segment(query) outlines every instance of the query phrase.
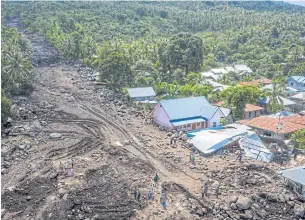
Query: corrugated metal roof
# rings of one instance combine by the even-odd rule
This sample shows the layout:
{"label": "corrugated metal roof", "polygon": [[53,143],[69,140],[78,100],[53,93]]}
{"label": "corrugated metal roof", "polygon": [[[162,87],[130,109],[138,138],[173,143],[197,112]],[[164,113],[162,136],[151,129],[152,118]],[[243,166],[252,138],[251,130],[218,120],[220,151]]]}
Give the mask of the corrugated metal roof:
{"label": "corrugated metal roof", "polygon": [[239,143],[242,149],[244,149],[247,157],[249,157],[266,162],[270,162],[272,159],[274,155],[273,154],[269,149],[267,149],[257,134],[253,133],[244,138],[239,141]]}
{"label": "corrugated metal roof", "polygon": [[190,141],[198,150],[204,154],[210,154],[217,151],[225,146],[230,143],[247,134],[247,130],[237,129],[223,129],[219,130],[200,130],[202,131],[191,133],[194,135],[192,139]]}
{"label": "corrugated metal roof", "polygon": [[293,99],[304,101],[305,99],[305,92],[302,92],[298,93],[290,97]]}
{"label": "corrugated metal roof", "polygon": [[179,126],[189,124],[198,123],[208,121],[204,119],[205,118],[199,117],[197,118],[191,119],[179,120],[175,121],[171,121],[171,124],[175,126]]}
{"label": "corrugated metal roof", "polygon": [[237,71],[241,72],[242,71],[246,71],[250,73],[254,72],[246,65],[234,65],[234,69]]}
{"label": "corrugated metal roof", "polygon": [[305,77],[303,76],[292,76],[290,77],[296,81],[296,82],[301,83],[305,83]]}
{"label": "corrugated metal roof", "polygon": [[129,95],[131,98],[142,97],[156,96],[156,95],[152,87],[141,87],[137,88],[128,88],[127,90],[129,94]]}
{"label": "corrugated metal roof", "polygon": [[305,185],[305,166],[300,166],[302,167],[297,167],[290,169],[281,171],[282,176],[298,183]]}
{"label": "corrugated metal roof", "polygon": [[208,119],[212,117],[218,109],[218,107],[210,105],[204,96],[199,97],[183,98],[178,99],[162,100],[160,103],[168,115],[170,119],[170,120],[181,119],[186,119],[196,117],[203,117]]}
{"label": "corrugated metal roof", "polygon": [[[290,100],[280,96],[278,96],[278,99],[281,99],[283,103],[284,106],[287,106],[296,104],[296,103]],[[259,98],[258,103],[263,104],[268,104],[269,102],[269,97],[261,99],[260,100]]]}
{"label": "corrugated metal roof", "polygon": [[228,117],[231,112],[231,109],[222,107],[220,107],[220,109],[226,118],[227,117]]}

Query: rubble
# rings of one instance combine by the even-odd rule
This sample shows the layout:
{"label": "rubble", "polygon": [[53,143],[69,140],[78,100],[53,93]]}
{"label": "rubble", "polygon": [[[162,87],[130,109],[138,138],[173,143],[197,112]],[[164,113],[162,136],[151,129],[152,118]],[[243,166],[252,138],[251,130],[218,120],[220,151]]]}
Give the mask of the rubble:
{"label": "rubble", "polygon": [[305,206],[303,205],[301,205],[295,204],[294,208],[293,211],[294,209],[294,214],[297,216],[303,218],[301,217],[305,217]]}

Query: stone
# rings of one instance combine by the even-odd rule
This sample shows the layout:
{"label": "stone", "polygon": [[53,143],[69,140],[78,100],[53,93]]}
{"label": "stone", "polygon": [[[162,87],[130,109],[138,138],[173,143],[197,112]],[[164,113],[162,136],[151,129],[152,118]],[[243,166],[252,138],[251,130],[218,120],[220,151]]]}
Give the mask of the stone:
{"label": "stone", "polygon": [[23,144],[18,147],[20,150],[24,150],[26,147],[27,146]]}
{"label": "stone", "polygon": [[240,214],[239,217],[239,219],[246,220],[252,219],[249,217],[251,216],[249,216],[245,214]]}
{"label": "stone", "polygon": [[218,181],[214,181],[211,186],[212,188],[216,189],[218,186],[219,188],[219,184],[220,185]]}
{"label": "stone", "polygon": [[62,188],[61,187],[58,191],[59,197],[62,197],[68,192]]}
{"label": "stone", "polygon": [[191,164],[190,163],[190,168],[193,169],[195,168],[195,165]]}
{"label": "stone", "polygon": [[207,209],[206,208],[202,208],[202,212],[203,214],[207,214]]}
{"label": "stone", "polygon": [[1,217],[5,217],[3,216],[6,214],[7,210],[5,209],[1,209]]}
{"label": "stone", "polygon": [[237,208],[236,204],[234,203],[233,202],[230,206],[230,207],[232,210],[236,210]]}
{"label": "stone", "polygon": [[57,172],[51,172],[49,175],[50,180],[51,179],[53,179],[57,178],[58,174]]}
{"label": "stone", "polygon": [[287,202],[286,201],[285,198],[283,194],[281,194],[278,196],[278,200],[283,203]]}
{"label": "stone", "polygon": [[183,133],[182,138],[183,141],[187,141],[187,139],[188,139],[186,134],[184,134]]}
{"label": "stone", "polygon": [[239,209],[244,210],[249,209],[249,208],[251,204],[251,200],[248,198],[243,196],[239,196],[237,201],[236,204],[236,205]]}
{"label": "stone", "polygon": [[294,207],[295,203],[294,201],[287,201],[287,204],[292,207]]}
{"label": "stone", "polygon": [[172,132],[168,132],[167,135],[167,136],[171,137],[172,136]]}
{"label": "stone", "polygon": [[32,199],[32,197],[31,196],[27,196],[26,199],[28,201]]}
{"label": "stone", "polygon": [[179,131],[178,135],[181,136],[183,135],[183,131]]}
{"label": "stone", "polygon": [[263,209],[259,209],[261,210],[256,210],[256,214],[263,219],[265,219],[267,216],[267,212]]}
{"label": "stone", "polygon": [[8,173],[8,170],[4,168],[1,169],[1,174],[4,175]]}
{"label": "stone", "polygon": [[253,211],[251,210],[245,210],[245,215],[249,218],[247,219],[252,219],[254,215]]}
{"label": "stone", "polygon": [[51,133],[49,136],[49,138],[54,140],[59,139],[62,137],[62,134],[58,133]]}
{"label": "stone", "polygon": [[76,220],[82,220],[86,217],[84,215],[80,214],[79,214],[76,216]]}
{"label": "stone", "polygon": [[238,196],[231,196],[229,199],[229,203],[236,203],[238,199]]}
{"label": "stone", "polygon": [[255,210],[260,210],[260,208],[258,204],[257,203],[253,203],[251,207],[252,208]]}
{"label": "stone", "polygon": [[305,215],[305,207],[301,205],[297,204],[295,204],[294,209],[294,214],[299,217],[303,218]]}
{"label": "stone", "polygon": [[203,210],[197,209],[196,214],[199,216],[203,216],[205,214],[201,211]]}

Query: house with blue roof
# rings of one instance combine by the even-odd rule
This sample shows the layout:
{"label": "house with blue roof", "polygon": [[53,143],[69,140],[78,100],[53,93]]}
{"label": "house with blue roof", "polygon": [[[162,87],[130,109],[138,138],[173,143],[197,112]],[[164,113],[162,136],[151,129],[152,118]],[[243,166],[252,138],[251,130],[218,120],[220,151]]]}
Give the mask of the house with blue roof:
{"label": "house with blue roof", "polygon": [[287,86],[288,86],[300,91],[305,91],[305,77],[303,76],[292,76],[287,79]]}
{"label": "house with blue roof", "polygon": [[163,100],[158,103],[155,107],[152,112],[155,123],[161,126],[172,129],[189,131],[198,129],[218,127],[220,124],[220,118],[225,117],[220,108],[212,105],[208,102],[204,96],[199,97],[181,98],[177,99]]}
{"label": "house with blue roof", "polygon": [[288,169],[281,171],[279,171],[279,174],[283,176],[288,187],[290,187],[295,192],[301,196],[305,198],[305,166],[299,166],[301,167],[297,167],[289,169]]}
{"label": "house with blue roof", "polygon": [[128,88],[127,91],[130,98],[135,101],[151,101],[155,100],[156,95],[152,87],[139,87],[137,88]]}

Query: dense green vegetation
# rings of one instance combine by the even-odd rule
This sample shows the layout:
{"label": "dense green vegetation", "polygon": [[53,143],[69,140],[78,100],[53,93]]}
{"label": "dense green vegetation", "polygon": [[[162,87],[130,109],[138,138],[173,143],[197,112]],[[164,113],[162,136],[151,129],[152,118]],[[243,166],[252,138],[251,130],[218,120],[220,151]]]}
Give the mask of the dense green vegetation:
{"label": "dense green vegetation", "polygon": [[11,116],[11,102],[7,99],[3,90],[1,90],[1,125],[6,122],[9,116]]}
{"label": "dense green vegetation", "polygon": [[[133,66],[140,58],[152,62],[155,66],[155,70],[159,73],[167,73],[169,67],[171,71],[178,69],[189,71],[183,63],[189,63],[187,59],[180,57],[179,63],[173,65],[172,59],[162,52],[176,49],[174,45],[168,45],[168,37],[181,32],[190,32],[202,39],[202,51],[197,51],[194,58],[201,62],[199,68],[190,63],[192,71],[198,71],[237,62],[246,64],[256,71],[256,76],[264,76],[271,79],[275,75],[293,75],[305,71],[305,61],[301,57],[305,55],[304,46],[302,40],[305,36],[305,10],[301,7],[278,2],[144,2],[28,2],[23,4],[17,3],[3,3],[3,17],[13,16],[19,13],[23,24],[28,28],[42,33],[65,55],[73,59],[90,57],[97,54],[99,47],[108,44],[114,45],[121,44],[128,52],[129,65]],[[194,48],[200,43],[194,39],[194,43],[188,40],[190,48]],[[171,39],[173,44],[179,44],[178,40]],[[173,81],[178,79],[170,77]]]}
{"label": "dense green vegetation", "polygon": [[[227,105],[233,109],[233,115],[235,119],[242,118],[245,104],[253,101],[263,94],[255,87],[230,88],[218,96],[212,93],[212,87],[205,83],[199,72],[236,63],[245,64],[254,70],[254,75],[241,79],[246,81],[261,77],[274,78],[284,78],[288,76],[304,74],[305,70],[305,9],[301,7],[278,2],[34,2],[14,3],[3,2],[2,16],[5,20],[19,15],[23,26],[30,30],[40,32],[51,42],[64,57],[74,60],[82,59],[96,71],[100,73],[100,80],[105,81],[112,87],[121,89],[126,87],[141,86],[153,86],[159,98],[167,98],[197,95],[207,95],[210,101],[225,100]],[[20,63],[18,72],[23,81],[31,68],[24,49],[17,44],[18,55],[12,56]],[[16,72],[7,60],[9,56],[5,56],[3,69],[6,73],[5,83],[12,79],[19,85],[20,80],[11,73]],[[276,96],[281,93],[281,87],[275,86],[273,91],[269,91],[268,95],[272,96],[272,107],[274,111],[280,109],[281,104],[276,102]],[[230,73],[223,76],[220,81],[229,85],[235,85],[240,78],[237,74]],[[7,40],[3,43],[9,44]]]}
{"label": "dense green vegetation", "polygon": [[305,129],[301,129],[303,130],[300,130],[296,132],[292,135],[292,139],[295,140],[296,144],[296,147],[300,149],[305,149]]}
{"label": "dense green vegetation", "polygon": [[225,101],[225,106],[226,106],[232,109],[232,115],[234,120],[239,120],[244,118],[245,109],[245,105],[249,103],[257,104],[256,103],[257,99],[263,96],[264,94],[262,90],[255,86],[236,86],[234,87],[230,87],[222,91],[219,95],[221,100]]}
{"label": "dense green vegetation", "polygon": [[1,79],[1,83],[2,89],[6,89],[4,90],[11,95],[21,95],[28,94],[32,91],[32,87],[31,82],[33,78],[33,67],[29,59],[32,53],[32,47],[29,41],[20,35],[16,29],[6,27],[2,25],[1,30]]}

